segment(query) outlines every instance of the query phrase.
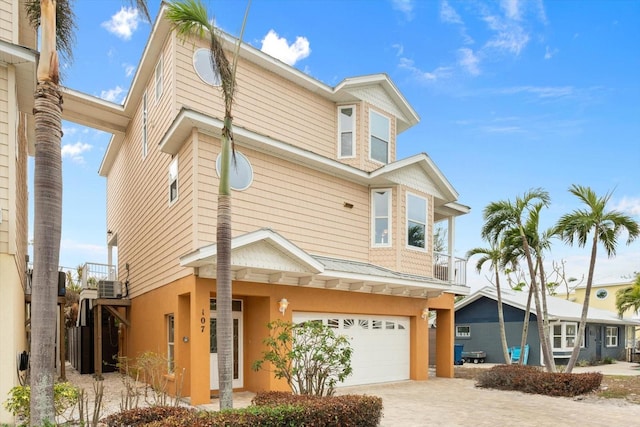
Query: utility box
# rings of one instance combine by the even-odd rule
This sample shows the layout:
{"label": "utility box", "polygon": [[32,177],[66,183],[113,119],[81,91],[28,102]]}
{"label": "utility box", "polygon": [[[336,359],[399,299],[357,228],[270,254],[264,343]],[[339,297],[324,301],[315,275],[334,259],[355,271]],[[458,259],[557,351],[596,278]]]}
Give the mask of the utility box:
{"label": "utility box", "polygon": [[122,287],[120,281],[108,280],[100,280],[98,283],[98,298],[112,298],[110,299],[122,298]]}

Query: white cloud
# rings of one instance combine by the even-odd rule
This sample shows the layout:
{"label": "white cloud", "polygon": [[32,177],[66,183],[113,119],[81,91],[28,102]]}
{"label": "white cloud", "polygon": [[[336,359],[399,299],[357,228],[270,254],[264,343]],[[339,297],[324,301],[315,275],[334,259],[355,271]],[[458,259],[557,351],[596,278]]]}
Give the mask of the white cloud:
{"label": "white cloud", "polygon": [[[640,197],[628,197],[624,196],[613,208],[615,210],[620,211],[633,216],[640,216]],[[640,264],[639,267],[640,270]]]}
{"label": "white cloud", "polygon": [[458,63],[463,68],[471,75],[476,76],[480,74],[479,63],[479,59],[470,48],[459,48],[458,51],[459,58]]}
{"label": "white cloud", "polygon": [[392,4],[394,9],[399,11],[404,14],[407,20],[413,19],[414,0],[392,0]]}
{"label": "white cloud", "polygon": [[575,89],[571,86],[548,87],[540,86],[542,87],[534,86],[516,86],[507,88],[500,89],[494,92],[502,94],[512,94],[527,93],[535,95],[541,98],[558,98],[570,96],[575,94]]}
{"label": "white cloud", "polygon": [[136,66],[131,64],[123,63],[122,65],[125,70],[125,73],[126,77],[131,77],[135,71],[136,70]]}
{"label": "white cloud", "polygon": [[397,56],[402,56],[404,51],[404,46],[401,44],[394,44],[393,43],[392,48],[396,49],[397,53]]}
{"label": "white cloud", "polygon": [[100,98],[112,102],[117,103],[121,102],[123,97],[124,89],[119,86],[116,86],[116,88],[101,91]]}
{"label": "white cloud", "polygon": [[440,18],[442,22],[454,24],[464,24],[460,16],[453,7],[452,8],[446,0],[441,3],[440,12]]}
{"label": "white cloud", "polygon": [[548,60],[550,59],[558,53],[560,51],[556,48],[552,49],[550,49],[549,46],[546,46],[545,55],[544,54],[544,59]]}
{"label": "white cloud", "polygon": [[61,154],[62,158],[69,158],[75,163],[84,164],[84,159],[82,153],[92,150],[92,146],[89,144],[81,142],[77,142],[74,144],[64,144],[61,148]]}
{"label": "white cloud", "polygon": [[505,12],[506,16],[510,19],[517,20],[521,20],[521,14],[519,0],[502,0],[501,5]]}
{"label": "white cloud", "polygon": [[413,61],[407,58],[400,58],[399,67],[405,69],[409,70],[418,80],[425,82],[433,82],[451,77],[452,73],[452,69],[449,67],[439,67],[434,70],[430,72],[422,70],[415,66]]}
{"label": "white cloud", "polygon": [[137,30],[139,22],[142,20],[138,10],[132,7],[122,7],[119,12],[112,16],[110,20],[102,23],[101,25],[111,33],[124,40],[129,40],[134,32]]}
{"label": "white cloud", "polygon": [[274,30],[270,30],[262,40],[262,45],[261,50],[266,53],[276,58],[289,65],[294,65],[296,62],[309,56],[310,52],[309,41],[304,37],[298,36],[295,41],[290,46],[286,38],[280,38]]}
{"label": "white cloud", "polygon": [[483,20],[488,24],[489,28],[495,32],[494,36],[485,44],[486,47],[509,52],[516,55],[519,55],[523,48],[526,46],[530,39],[528,33],[519,25],[513,22],[506,22],[496,16],[485,16]]}

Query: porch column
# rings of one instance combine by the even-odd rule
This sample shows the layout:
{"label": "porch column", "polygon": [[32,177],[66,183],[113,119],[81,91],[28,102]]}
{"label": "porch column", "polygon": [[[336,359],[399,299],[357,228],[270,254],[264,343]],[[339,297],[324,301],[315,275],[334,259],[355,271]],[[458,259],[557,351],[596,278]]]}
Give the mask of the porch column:
{"label": "porch column", "polygon": [[410,378],[413,380],[427,380],[429,369],[429,326],[428,317],[425,321],[419,316],[412,316],[410,322]]}
{"label": "porch column", "polygon": [[454,374],[454,313],[452,309],[439,309],[435,311],[437,312],[436,323],[437,327],[436,332],[436,376],[439,377],[453,378]]}
{"label": "porch column", "polygon": [[210,295],[208,286],[204,285],[200,280],[197,279],[191,295],[191,319],[190,323],[192,327],[190,335],[190,364],[191,370],[189,374],[191,387],[191,405],[197,405],[210,403],[210,366],[209,362],[210,356]]}

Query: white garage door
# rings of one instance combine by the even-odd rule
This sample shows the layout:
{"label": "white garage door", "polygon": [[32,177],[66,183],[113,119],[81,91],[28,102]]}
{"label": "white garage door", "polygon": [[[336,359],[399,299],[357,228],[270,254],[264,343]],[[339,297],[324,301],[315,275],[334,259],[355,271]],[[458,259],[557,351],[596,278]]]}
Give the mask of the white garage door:
{"label": "white garage door", "polygon": [[408,317],[383,316],[369,316],[342,314],[293,312],[293,323],[299,323],[311,320],[320,320],[326,325],[335,329],[338,334],[345,335],[350,338],[353,350],[352,359],[353,373],[339,386],[368,384],[409,379],[410,340],[409,331],[410,325]]}

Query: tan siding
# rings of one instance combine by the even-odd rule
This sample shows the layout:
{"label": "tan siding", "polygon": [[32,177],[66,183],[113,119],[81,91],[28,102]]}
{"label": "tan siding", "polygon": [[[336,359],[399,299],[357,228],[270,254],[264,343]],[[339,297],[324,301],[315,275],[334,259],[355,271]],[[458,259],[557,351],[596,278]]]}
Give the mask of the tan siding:
{"label": "tan siding", "polygon": [[[273,138],[317,153],[330,158],[336,159],[336,104],[305,89],[294,85],[285,79],[244,60],[240,60],[238,66],[236,99],[234,106],[234,125],[256,131]],[[176,82],[177,108],[184,106],[219,118],[223,118],[222,100],[219,88],[214,88],[202,82],[193,69],[192,56],[195,49],[191,43],[177,43]]]}
{"label": "tan siding", "polygon": [[2,0],[4,1],[0,1],[0,39],[6,41],[10,42],[14,42],[13,37],[13,30],[14,10],[12,1]]}
{"label": "tan siding", "polygon": [[9,158],[9,148],[8,115],[9,104],[8,101],[8,76],[6,67],[0,67],[0,214],[3,220],[0,224],[0,253],[5,253],[9,252],[9,222],[7,217],[9,210],[9,176],[10,172],[9,163],[16,160]]}
{"label": "tan siding", "polygon": [[[250,188],[244,191],[234,191],[232,206],[234,236],[265,227],[271,228],[310,253],[364,261],[368,260],[368,232],[369,191],[366,187],[347,182],[324,173],[311,170],[275,157],[239,147],[239,150],[251,161],[254,171],[254,181]],[[201,244],[206,244],[203,229],[208,232],[207,239],[215,240],[215,221],[218,180],[214,167],[215,158],[219,151],[219,142],[208,136],[200,135],[199,226]],[[344,202],[352,203],[354,207],[350,209],[344,207]]]}

